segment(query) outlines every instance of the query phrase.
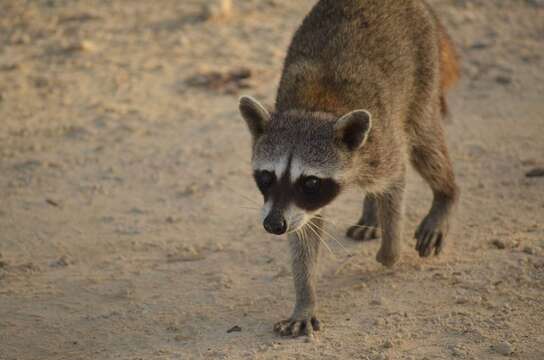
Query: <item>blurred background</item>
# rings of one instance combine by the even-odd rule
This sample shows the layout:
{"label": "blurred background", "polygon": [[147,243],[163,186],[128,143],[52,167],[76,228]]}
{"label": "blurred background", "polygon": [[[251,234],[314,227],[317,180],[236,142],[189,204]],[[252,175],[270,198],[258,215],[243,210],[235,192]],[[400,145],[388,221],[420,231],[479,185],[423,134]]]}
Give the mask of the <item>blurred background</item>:
{"label": "blurred background", "polygon": [[462,60],[462,82],[450,96],[452,121],[445,126],[463,197],[446,255],[423,262],[414,252],[413,230],[430,205],[431,194],[418,177],[410,176],[403,258],[394,270],[386,270],[373,260],[379,243],[353,244],[344,237],[344,230],[359,217],[362,195],[351,191],[328,211],[332,221],[327,239],[332,251],[323,254],[319,293],[325,330],[317,342],[278,339],[271,330],[274,322],[289,316],[294,297],[286,242],[265,234],[260,225],[260,198],[251,179],[249,135],[237,111],[237,97],[246,93],[272,105],[285,51],[294,30],[316,1],[262,0],[157,0],[1,0],[0,15],[0,359],[281,359],[285,358],[370,359],[540,359],[544,358],[544,72],[544,1],[532,0],[430,0],[455,42]]}

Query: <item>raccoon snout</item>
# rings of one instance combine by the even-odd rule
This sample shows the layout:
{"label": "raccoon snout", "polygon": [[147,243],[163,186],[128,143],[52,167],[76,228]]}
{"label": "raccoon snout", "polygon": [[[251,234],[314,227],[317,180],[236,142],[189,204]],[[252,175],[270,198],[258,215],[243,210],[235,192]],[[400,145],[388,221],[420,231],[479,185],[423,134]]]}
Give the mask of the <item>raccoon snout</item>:
{"label": "raccoon snout", "polygon": [[277,235],[281,235],[287,232],[287,223],[283,216],[278,214],[273,213],[267,216],[264,220],[263,225],[266,231],[272,234]]}

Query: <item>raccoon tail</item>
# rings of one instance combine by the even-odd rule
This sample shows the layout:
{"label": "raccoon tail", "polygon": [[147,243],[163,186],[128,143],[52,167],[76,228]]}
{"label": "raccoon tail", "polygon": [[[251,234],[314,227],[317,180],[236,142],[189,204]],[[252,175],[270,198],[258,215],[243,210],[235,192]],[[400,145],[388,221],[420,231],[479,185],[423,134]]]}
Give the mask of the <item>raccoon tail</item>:
{"label": "raccoon tail", "polygon": [[460,77],[460,62],[459,57],[455,49],[452,41],[446,30],[442,24],[438,22],[440,38],[440,58],[441,88],[442,95],[441,96],[441,111],[444,119],[449,118],[449,111],[446,99],[447,91],[453,87],[458,81]]}

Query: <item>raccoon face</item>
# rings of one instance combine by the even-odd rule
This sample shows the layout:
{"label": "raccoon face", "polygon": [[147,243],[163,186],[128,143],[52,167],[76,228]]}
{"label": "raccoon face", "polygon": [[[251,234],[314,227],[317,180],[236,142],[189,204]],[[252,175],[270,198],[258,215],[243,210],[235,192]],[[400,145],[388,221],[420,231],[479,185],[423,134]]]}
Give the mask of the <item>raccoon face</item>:
{"label": "raccoon face", "polygon": [[[296,231],[307,223],[320,209],[328,204],[339,194],[341,188],[340,183],[331,178],[312,175],[302,173],[297,176],[293,176],[293,159],[288,159],[285,163],[281,160],[273,170],[268,170],[258,162],[254,162],[254,176],[256,183],[264,198],[265,204],[262,211],[263,223],[265,230],[273,234],[280,235],[290,231]],[[281,172],[282,167],[286,170]]]}
{"label": "raccoon face", "polygon": [[255,100],[249,97],[243,97],[240,101],[240,111],[247,124],[253,139],[253,175],[258,188],[264,197],[264,205],[262,211],[263,226],[267,232],[278,235],[296,231],[303,227],[326,206],[336,198],[348,182],[351,161],[365,141],[371,128],[370,114],[364,110],[354,111],[338,119],[330,114],[294,112],[271,114]]}

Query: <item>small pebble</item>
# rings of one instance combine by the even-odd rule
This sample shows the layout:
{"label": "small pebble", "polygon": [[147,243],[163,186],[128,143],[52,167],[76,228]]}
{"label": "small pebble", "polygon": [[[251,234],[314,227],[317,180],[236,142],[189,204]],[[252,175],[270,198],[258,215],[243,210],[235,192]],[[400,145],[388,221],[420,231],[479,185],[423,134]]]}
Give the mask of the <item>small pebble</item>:
{"label": "small pebble", "polygon": [[465,352],[463,348],[459,346],[454,346],[451,350],[451,352],[452,356],[457,357],[461,357],[465,355]]}
{"label": "small pebble", "polygon": [[498,353],[502,355],[507,356],[511,355],[513,353],[513,349],[511,344],[509,342],[505,341],[503,342],[501,342],[493,346],[494,350]]}
{"label": "small pebble", "polygon": [[65,256],[61,256],[58,260],[50,261],[49,263],[49,267],[56,268],[61,268],[69,266],[72,262],[68,259],[68,257],[64,255]]}
{"label": "small pebble", "polygon": [[52,206],[56,207],[60,207],[60,203],[58,201],[48,198],[45,199],[46,203]]}
{"label": "small pebble", "polygon": [[467,304],[469,303],[469,299],[465,297],[460,297],[456,299],[456,304],[461,304],[459,305]]}
{"label": "small pebble", "polygon": [[192,254],[194,253],[191,253],[187,254],[168,254],[167,257],[167,263],[188,262],[196,262],[201,261],[206,259],[207,258],[203,255],[198,253]]}
{"label": "small pebble", "polygon": [[205,20],[209,20],[224,19],[230,17],[232,14],[232,0],[214,0],[208,2],[203,9],[203,17]]}
{"label": "small pebble", "polygon": [[242,331],[242,328],[240,326],[236,325],[237,326],[234,326],[228,330],[227,329],[227,333],[240,332]]}
{"label": "small pebble", "polygon": [[181,342],[185,342],[191,340],[191,337],[180,335],[175,336],[175,341]]}
{"label": "small pebble", "polygon": [[374,360],[386,360],[388,359],[387,355],[380,353],[378,354],[376,354],[372,355],[371,359]]}
{"label": "small pebble", "polygon": [[534,248],[529,246],[525,246],[523,249],[523,251],[524,253],[529,255],[533,255],[535,254],[535,250]]}
{"label": "small pebble", "polygon": [[544,177],[544,167],[542,168],[535,168],[527,172],[526,175],[527,178],[531,178]]}
{"label": "small pebble", "polygon": [[376,298],[372,300],[371,300],[370,304],[373,305],[377,305],[375,306],[382,305],[384,304],[384,302],[383,298]]}
{"label": "small pebble", "polygon": [[506,248],[506,246],[505,242],[499,239],[495,239],[492,241],[492,245],[494,245],[497,249],[501,249],[501,250]]}
{"label": "small pebble", "polygon": [[495,80],[496,82],[502,85],[507,85],[511,83],[512,81],[513,80],[509,77],[504,75],[500,75],[495,78]]}
{"label": "small pebble", "polygon": [[365,283],[360,283],[353,286],[354,291],[355,290],[363,290],[367,288],[369,286]]}
{"label": "small pebble", "polygon": [[73,52],[71,53],[80,52],[87,52],[91,53],[96,51],[97,50],[97,46],[92,42],[87,40],[82,40],[82,41],[69,45],[63,49],[67,52]]}

